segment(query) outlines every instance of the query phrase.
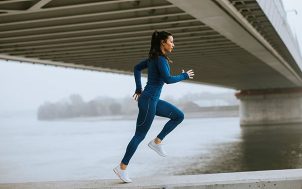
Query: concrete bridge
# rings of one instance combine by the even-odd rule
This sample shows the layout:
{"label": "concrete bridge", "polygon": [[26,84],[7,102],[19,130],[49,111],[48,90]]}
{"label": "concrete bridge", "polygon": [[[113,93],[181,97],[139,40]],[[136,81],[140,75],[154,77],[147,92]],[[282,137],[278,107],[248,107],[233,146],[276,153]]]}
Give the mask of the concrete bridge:
{"label": "concrete bridge", "polygon": [[155,0],[76,0],[72,1],[50,0],[6,0],[0,2],[0,55],[1,59],[93,70],[118,73],[132,74],[133,65],[147,56],[151,33],[155,30],[168,30],[174,34],[176,46],[175,51],[171,56],[175,63],[172,70],[173,74],[179,73],[182,68],[187,69],[193,68],[196,74],[194,82],[230,88],[238,90],[237,97],[241,100],[240,109],[241,125],[292,123],[302,123],[302,88],[301,58],[297,41],[290,32],[281,0]]}

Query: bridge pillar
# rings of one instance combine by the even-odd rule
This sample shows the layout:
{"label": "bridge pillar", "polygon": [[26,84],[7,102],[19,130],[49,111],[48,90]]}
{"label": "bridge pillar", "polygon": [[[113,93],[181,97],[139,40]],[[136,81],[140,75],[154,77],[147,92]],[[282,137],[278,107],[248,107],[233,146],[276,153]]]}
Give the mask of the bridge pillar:
{"label": "bridge pillar", "polygon": [[240,99],[240,109],[239,107],[240,115],[240,126],[257,125],[272,125],[283,124],[298,123],[302,123],[302,88],[284,88],[282,89],[272,89],[250,90],[242,90],[236,94],[236,98]]}

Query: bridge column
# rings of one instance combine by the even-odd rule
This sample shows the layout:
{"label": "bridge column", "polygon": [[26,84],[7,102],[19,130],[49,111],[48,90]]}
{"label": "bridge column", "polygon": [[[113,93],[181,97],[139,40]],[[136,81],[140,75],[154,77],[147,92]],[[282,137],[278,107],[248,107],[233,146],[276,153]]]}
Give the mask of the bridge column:
{"label": "bridge column", "polygon": [[294,123],[302,123],[302,88],[286,88],[282,89],[272,89],[250,90],[242,90],[236,94],[236,98],[240,99],[240,109],[239,107],[240,115],[240,126],[257,125],[272,125]]}

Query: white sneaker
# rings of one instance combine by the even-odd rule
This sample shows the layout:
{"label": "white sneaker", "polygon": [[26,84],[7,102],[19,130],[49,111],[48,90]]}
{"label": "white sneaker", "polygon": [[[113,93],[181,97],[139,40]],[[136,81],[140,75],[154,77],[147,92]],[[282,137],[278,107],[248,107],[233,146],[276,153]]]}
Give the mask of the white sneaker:
{"label": "white sneaker", "polygon": [[131,183],[132,181],[128,176],[128,174],[126,170],[122,170],[120,167],[120,165],[118,165],[118,166],[113,169],[113,170],[116,174],[123,182],[127,183]]}
{"label": "white sneaker", "polygon": [[161,143],[162,144],[157,144],[153,141],[155,140],[151,140],[148,144],[149,147],[155,151],[161,156],[166,157],[167,155],[167,154],[163,148],[163,144]]}

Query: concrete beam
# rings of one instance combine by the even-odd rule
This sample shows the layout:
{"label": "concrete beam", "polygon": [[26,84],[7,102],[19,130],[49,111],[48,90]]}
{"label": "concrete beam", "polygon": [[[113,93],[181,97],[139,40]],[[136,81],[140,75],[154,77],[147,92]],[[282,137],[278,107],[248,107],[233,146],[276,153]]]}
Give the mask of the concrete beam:
{"label": "concrete beam", "polygon": [[10,60],[19,62],[24,63],[40,64],[47,65],[58,66],[68,68],[80,69],[84,70],[99,71],[104,72],[122,74],[127,75],[131,75],[134,73],[125,71],[120,70],[116,70],[107,68],[97,67],[89,66],[80,64],[70,63],[61,62],[57,61],[43,60],[35,58],[30,58],[19,56],[19,57],[7,55],[8,54],[0,54],[0,60]]}
{"label": "concrete beam", "polygon": [[37,11],[42,9],[42,7],[49,3],[49,2],[53,0],[41,0],[39,1],[35,4],[29,9],[26,11]]}
{"label": "concrete beam", "polygon": [[170,189],[175,188],[179,189],[184,188],[188,189],[192,188],[205,189],[249,189],[253,188],[270,189],[302,189],[302,169],[293,169],[291,170],[258,171],[252,172],[244,172],[228,173],[212,174],[196,175],[151,177],[133,178],[133,183],[125,184],[118,179],[104,180],[67,181],[34,182],[28,183],[0,184],[0,189],[38,189],[36,188],[50,189],[54,188],[59,189],[80,189],[123,188],[127,188],[131,189],[140,188],[168,188]]}
{"label": "concrete beam", "polygon": [[258,4],[259,4],[266,15],[278,33],[280,37],[288,49],[295,60],[300,69],[302,69],[302,60],[300,48],[298,42],[298,40],[294,36],[286,19],[286,13],[283,7],[282,1],[273,1],[261,0],[257,0]]}

